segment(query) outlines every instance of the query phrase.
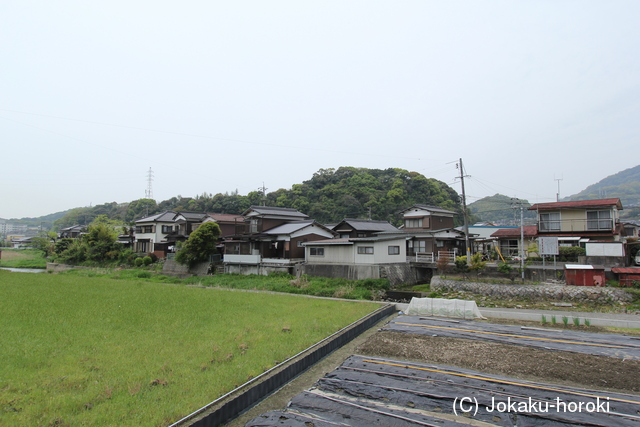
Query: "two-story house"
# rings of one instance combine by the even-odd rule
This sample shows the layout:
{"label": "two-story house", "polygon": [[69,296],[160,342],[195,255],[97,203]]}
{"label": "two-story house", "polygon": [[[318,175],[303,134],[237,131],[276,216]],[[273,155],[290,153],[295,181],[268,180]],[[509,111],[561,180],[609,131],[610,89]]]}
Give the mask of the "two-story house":
{"label": "two-story house", "polygon": [[[232,272],[240,271],[252,273],[256,272],[261,273],[266,271],[259,266],[268,265],[280,265],[285,266],[304,260],[304,242],[315,240],[330,239],[336,235],[333,231],[318,223],[296,209],[264,206],[253,206],[242,213],[243,221],[237,224],[235,234],[224,240],[225,252],[224,259],[225,271]],[[247,266],[256,266],[256,268],[244,268]]]}
{"label": "two-story house", "polygon": [[236,225],[244,223],[244,218],[240,215],[231,214],[213,213],[206,214],[215,222],[217,223],[220,228],[221,232],[221,238],[225,238],[236,234]]}
{"label": "two-story house", "polygon": [[340,238],[362,238],[375,236],[377,233],[385,231],[398,231],[398,229],[387,221],[381,221],[361,219],[353,219],[345,218],[344,220],[330,228],[338,234]]}
{"label": "two-story house", "polygon": [[589,241],[610,242],[620,241],[623,229],[619,219],[619,211],[623,209],[620,198],[612,198],[608,199],[584,200],[579,201],[540,203],[532,205],[529,209],[537,213],[537,237],[556,236],[561,243],[575,245]]}
{"label": "two-story house", "polygon": [[177,242],[186,240],[189,236],[201,223],[215,220],[205,213],[185,212],[166,211],[161,213],[149,216],[135,221],[135,238],[134,251],[141,253],[153,253],[160,257],[165,257],[167,253],[174,252]]}
{"label": "two-story house", "polygon": [[412,236],[408,241],[407,255],[412,256],[426,254],[430,254],[437,258],[437,252],[446,252],[455,256],[460,253],[464,253],[464,232],[454,229],[454,217],[457,213],[435,206],[416,204],[402,211],[403,217],[403,230]]}
{"label": "two-story house", "polygon": [[159,254],[164,257],[168,249],[169,244],[166,237],[174,231],[176,212],[172,211],[166,211],[161,213],[142,218],[135,221],[135,236],[134,251],[141,253],[154,253]]}

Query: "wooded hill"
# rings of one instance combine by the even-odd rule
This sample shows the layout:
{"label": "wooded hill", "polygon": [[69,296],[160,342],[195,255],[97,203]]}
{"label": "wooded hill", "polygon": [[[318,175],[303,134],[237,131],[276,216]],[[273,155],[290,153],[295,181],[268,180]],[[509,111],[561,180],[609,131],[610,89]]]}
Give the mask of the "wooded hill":
{"label": "wooded hill", "polygon": [[[479,221],[484,221],[494,223],[497,225],[510,226],[520,226],[520,217],[519,204],[512,198],[499,194],[480,199],[468,205],[469,214]],[[531,204],[526,200],[520,200],[525,209],[524,214],[525,225],[529,225],[535,223],[536,213],[526,210]]]}
{"label": "wooded hill", "polygon": [[[78,224],[87,224],[100,215],[129,224],[140,218],[167,210],[215,213],[240,214],[252,205],[263,205],[294,208],[323,224],[338,222],[345,218],[370,218],[376,220],[386,220],[397,226],[401,223],[400,211],[417,203],[436,206],[461,213],[461,201],[457,191],[441,181],[401,169],[391,168],[385,170],[350,167],[341,167],[337,169],[321,169],[313,175],[311,179],[300,184],[294,184],[291,189],[281,189],[265,194],[255,191],[243,196],[237,193],[202,194],[193,198],[174,197],[159,203],[150,199],[139,199],[126,204],[109,203],[92,207],[72,209],[54,223],[54,228],[58,229]],[[456,219],[460,225],[464,219],[459,214]]]}
{"label": "wooded hill", "polygon": [[633,168],[627,169],[605,178],[598,182],[589,186],[582,191],[563,200],[584,200],[606,198],[620,198],[624,208],[640,204],[640,165]]}
{"label": "wooded hill", "polygon": [[[561,201],[589,200],[607,198],[620,198],[624,209],[620,212],[621,219],[640,219],[640,166],[636,166],[605,178],[597,183],[589,186],[584,190],[574,195],[562,199]],[[469,212],[481,220],[499,223],[499,225],[519,225],[519,214],[516,210],[512,199],[503,195],[497,194],[493,196],[483,198],[469,205]],[[535,213],[525,210],[525,224],[531,224],[535,222]],[[526,206],[530,206],[527,201]]]}

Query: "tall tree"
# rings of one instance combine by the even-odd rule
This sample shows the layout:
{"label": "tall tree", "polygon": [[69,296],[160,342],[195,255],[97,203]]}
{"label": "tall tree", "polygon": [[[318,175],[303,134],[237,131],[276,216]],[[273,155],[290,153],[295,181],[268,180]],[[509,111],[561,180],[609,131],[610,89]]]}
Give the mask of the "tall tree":
{"label": "tall tree", "polygon": [[180,250],[176,254],[176,261],[181,264],[187,265],[191,267],[198,263],[207,261],[210,255],[215,254],[217,250],[216,246],[221,233],[220,227],[215,222],[206,222],[193,231]]}

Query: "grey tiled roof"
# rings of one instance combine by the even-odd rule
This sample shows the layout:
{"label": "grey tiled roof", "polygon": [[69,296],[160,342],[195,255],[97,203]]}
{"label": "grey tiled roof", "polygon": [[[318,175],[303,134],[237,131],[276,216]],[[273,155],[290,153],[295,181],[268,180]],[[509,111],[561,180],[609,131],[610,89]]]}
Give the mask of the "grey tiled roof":
{"label": "grey tiled roof", "polygon": [[147,222],[172,222],[176,215],[176,212],[172,211],[166,211],[161,213],[142,218],[135,221],[136,223]]}
{"label": "grey tiled roof", "polygon": [[430,212],[434,212],[450,214],[457,214],[456,212],[441,208],[442,207],[419,204],[414,204],[414,205],[400,212],[405,212],[414,208],[416,208],[426,210]]}
{"label": "grey tiled roof", "polygon": [[304,228],[311,225],[316,221],[313,220],[305,220],[301,221],[295,221],[283,224],[272,228],[263,232],[266,234],[289,234]]}
{"label": "grey tiled roof", "polygon": [[250,211],[254,211],[259,214],[268,215],[276,215],[289,216],[303,218],[308,218],[308,215],[302,213],[295,209],[289,208],[278,207],[258,206],[252,206],[241,215],[247,215]]}
{"label": "grey tiled roof", "polygon": [[[360,231],[396,231],[399,230],[387,221],[379,221],[360,219],[344,219],[340,224],[343,222],[346,223],[354,229]],[[333,227],[335,229],[339,224]]]}

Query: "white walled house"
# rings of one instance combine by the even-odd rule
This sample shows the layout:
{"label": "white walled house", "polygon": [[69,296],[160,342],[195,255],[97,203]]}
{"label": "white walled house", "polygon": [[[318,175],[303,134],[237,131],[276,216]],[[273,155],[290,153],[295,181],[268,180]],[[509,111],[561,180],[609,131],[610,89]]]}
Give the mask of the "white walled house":
{"label": "white walled house", "polygon": [[305,249],[305,260],[307,264],[385,264],[406,263],[406,237],[392,236],[394,237],[376,237],[335,239],[309,242],[304,243]]}
{"label": "white walled house", "polygon": [[167,235],[174,232],[176,212],[172,211],[166,211],[159,214],[152,215],[135,221],[135,246],[134,251],[142,253],[150,253],[156,250],[155,245],[167,242]]}

